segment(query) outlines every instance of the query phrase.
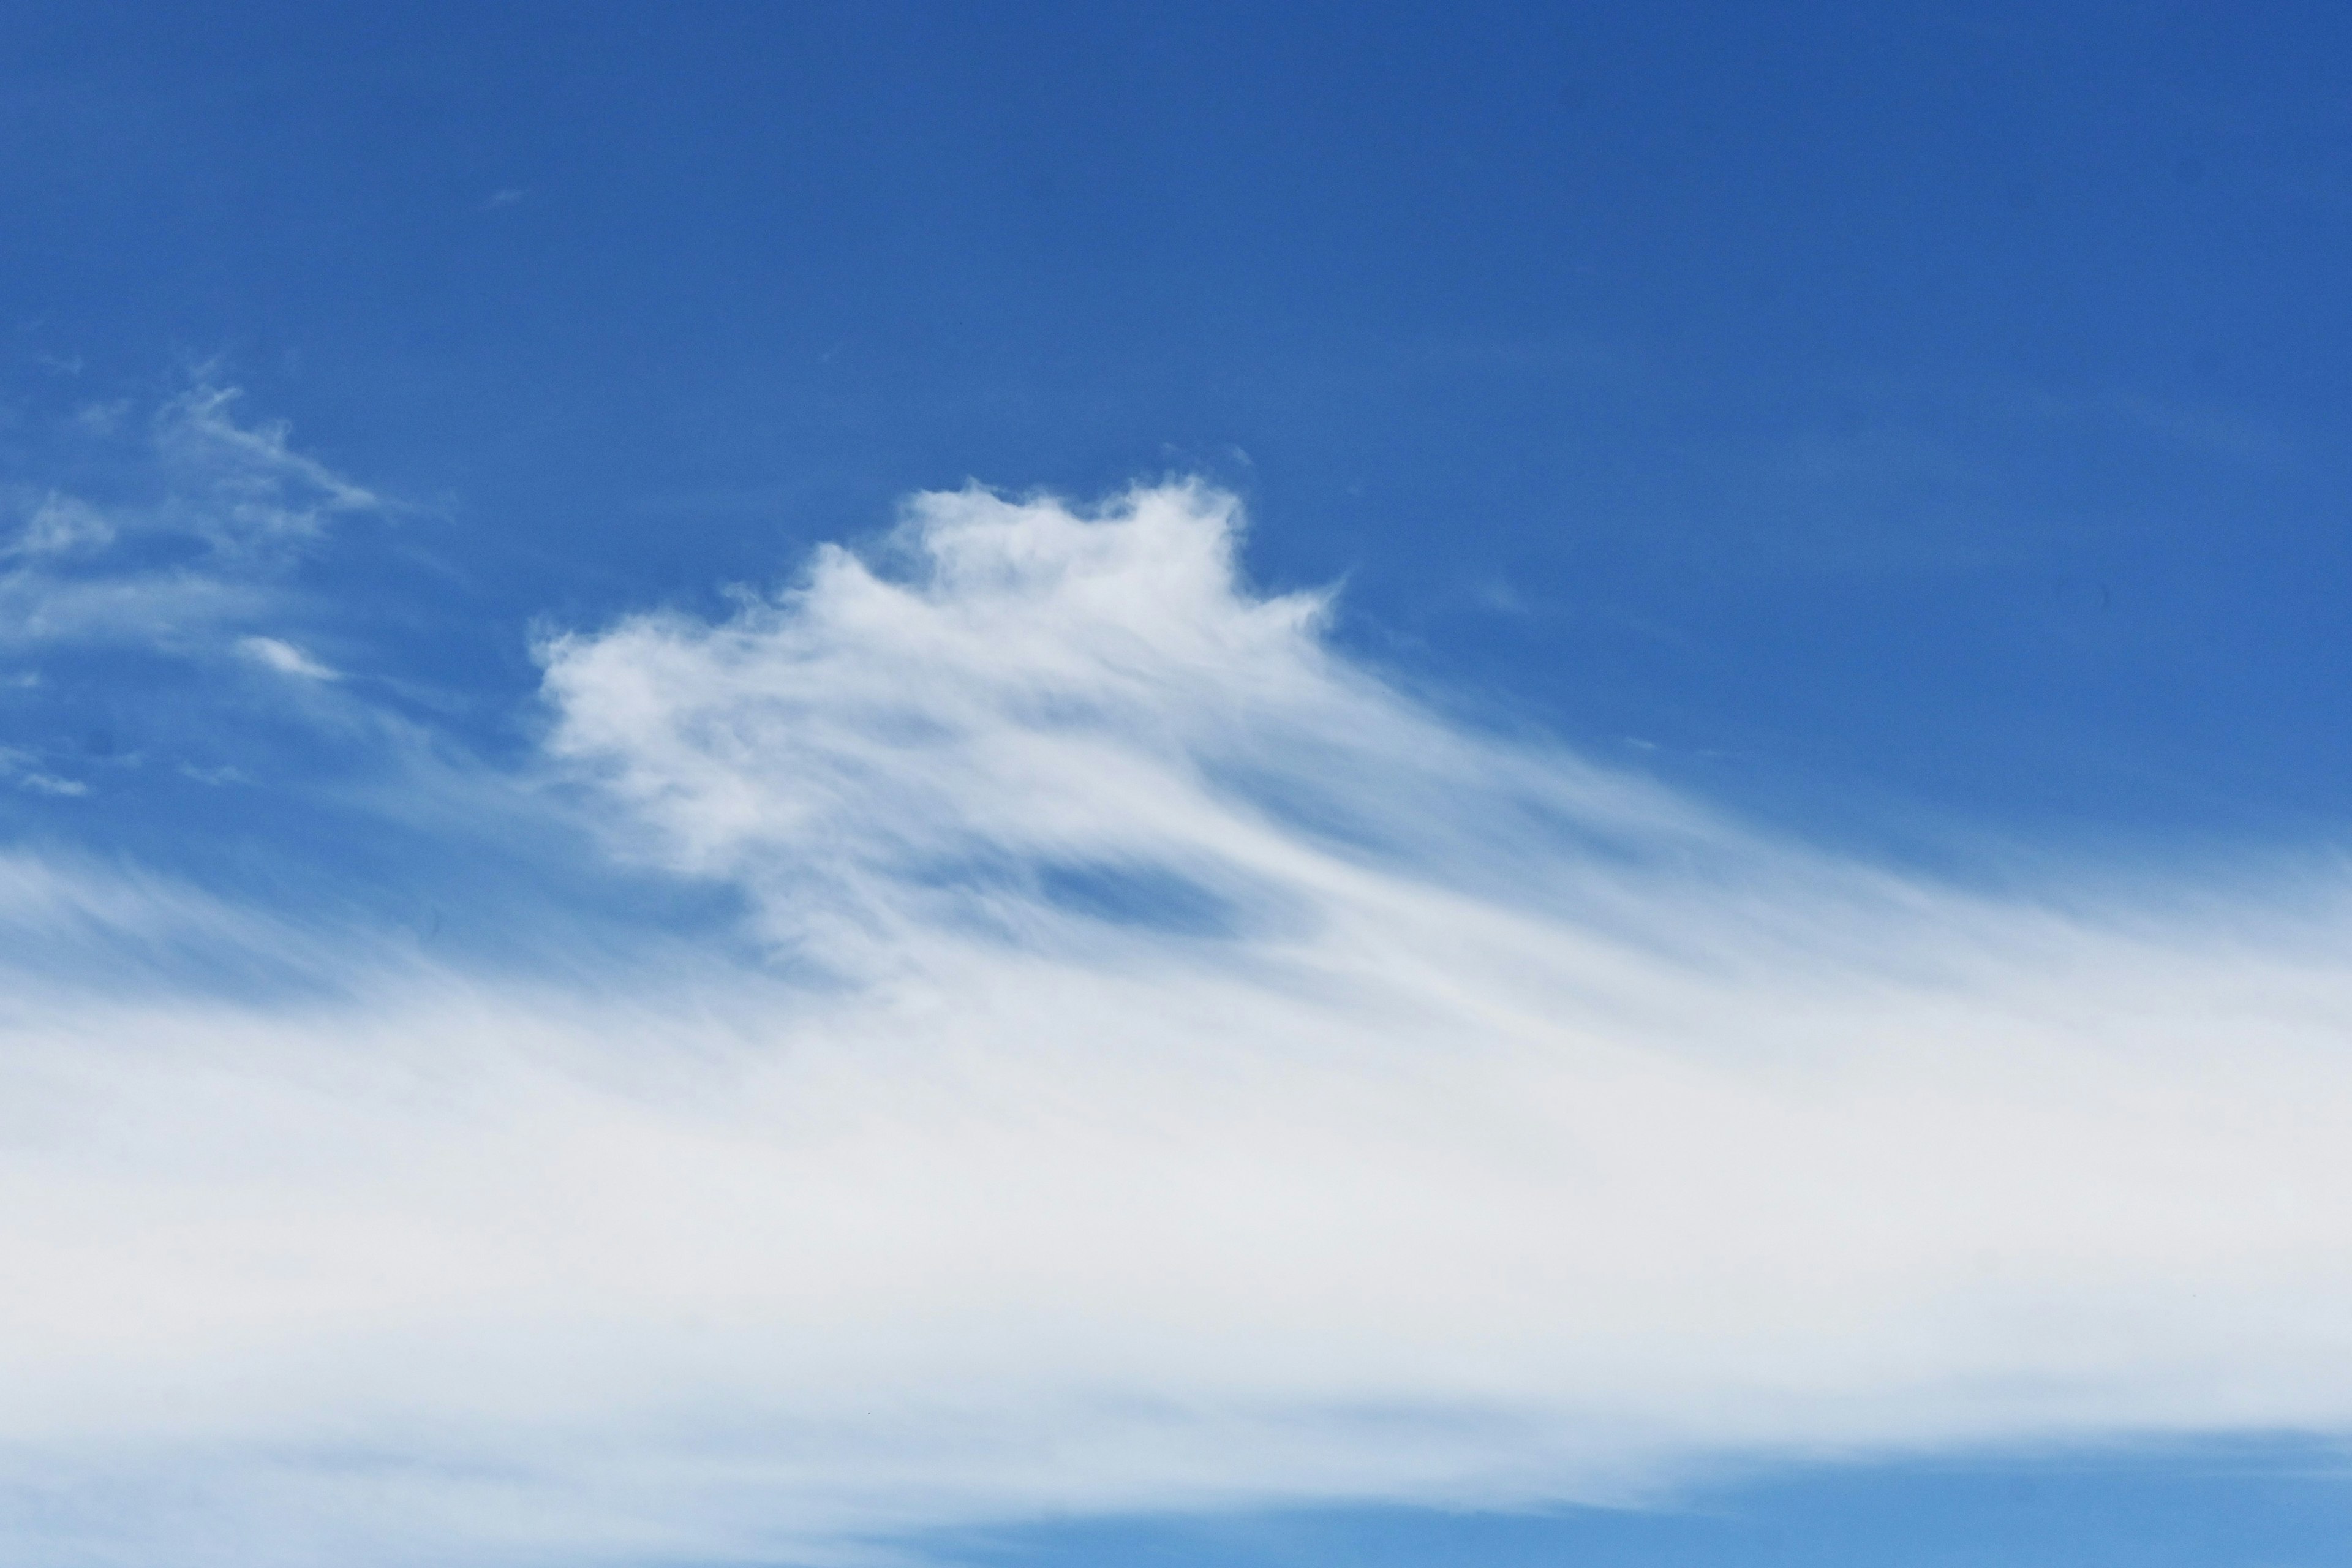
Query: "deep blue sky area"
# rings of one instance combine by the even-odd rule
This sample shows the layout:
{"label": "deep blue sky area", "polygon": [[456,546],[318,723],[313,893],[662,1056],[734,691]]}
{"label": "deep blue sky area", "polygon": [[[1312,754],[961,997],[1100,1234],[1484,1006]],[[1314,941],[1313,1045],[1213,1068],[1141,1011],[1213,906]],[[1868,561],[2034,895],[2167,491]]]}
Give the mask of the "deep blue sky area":
{"label": "deep blue sky area", "polygon": [[408,531],[462,564],[482,613],[417,653],[458,684],[528,685],[520,618],[583,619],[780,573],[809,541],[880,526],[907,489],[964,480],[1097,493],[1140,475],[1195,469],[1243,489],[1257,516],[1252,568],[1277,585],[1347,579],[1350,640],[1452,684],[1503,692],[1541,721],[1755,805],[1846,824],[1927,810],[2005,830],[2274,836],[2333,830],[2346,762],[2347,238],[2352,237],[2352,103],[2339,89],[2352,21],[2334,7],[2054,6],[1116,7],[28,7],[15,14],[0,73],[0,265],[16,402],[115,394],[211,359],[313,452],[433,513]]}
{"label": "deep blue sky area", "polygon": [[[163,403],[195,381],[243,388],[242,417],[288,421],[294,447],[392,502],[298,568],[339,617],[319,643],[493,759],[534,743],[532,636],[662,604],[716,610],[729,584],[783,581],[818,542],[877,534],[908,492],[966,481],[1091,497],[1165,474],[1201,473],[1246,498],[1251,574],[1276,589],[1342,583],[1341,643],[1496,724],[1532,727],[1820,840],[1949,862],[1956,842],[2069,857],[2321,852],[2345,839],[2352,765],[2352,7],[2074,3],[2050,5],[14,5],[0,21],[0,458],[52,474],[74,410]],[[1427,1565],[2313,1568],[2341,1561],[2351,1517],[2339,1455],[2252,1449],[1768,1475],[1662,1510],[1482,1518],[1409,1511],[1072,1524],[954,1541],[990,1564]],[[166,779],[84,797],[17,792],[0,803],[11,836],[219,869],[257,832],[240,803]],[[7,745],[101,762],[173,722],[172,672],[109,652],[0,694]],[[404,850],[289,811],[271,853],[337,859],[390,885]]]}

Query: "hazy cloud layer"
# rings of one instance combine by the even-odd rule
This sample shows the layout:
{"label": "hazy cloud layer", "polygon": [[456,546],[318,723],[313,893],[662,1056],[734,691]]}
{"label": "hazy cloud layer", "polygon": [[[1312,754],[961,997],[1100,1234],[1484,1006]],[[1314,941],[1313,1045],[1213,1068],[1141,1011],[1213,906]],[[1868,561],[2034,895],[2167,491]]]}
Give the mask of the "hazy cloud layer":
{"label": "hazy cloud layer", "polygon": [[[642,955],[560,984],[437,963],[364,933],[294,932],[188,891],[38,859],[0,866],[5,952],[83,955],[1,977],[0,1502],[15,1561],[51,1561],[71,1541],[142,1563],[830,1557],[915,1528],[1059,1511],[1357,1499],[1479,1503],[1624,1496],[1711,1461],[2123,1434],[2352,1426],[2352,929],[2335,868],[2291,886],[1989,899],[1764,837],[1654,785],[1455,721],[1333,650],[1319,596],[1261,597],[1236,579],[1232,499],[1177,485],[1135,491],[1094,514],[973,490],[919,498],[887,551],[820,552],[798,584],[716,623],[652,615],[546,643],[547,776],[499,785],[562,794],[627,862],[740,890],[757,953],[685,953],[651,929]],[[310,978],[269,1004],[194,998],[132,957],[187,946],[261,954]],[[289,643],[247,645],[279,675],[330,674]],[[114,984],[76,981],[95,952],[125,955]]]}

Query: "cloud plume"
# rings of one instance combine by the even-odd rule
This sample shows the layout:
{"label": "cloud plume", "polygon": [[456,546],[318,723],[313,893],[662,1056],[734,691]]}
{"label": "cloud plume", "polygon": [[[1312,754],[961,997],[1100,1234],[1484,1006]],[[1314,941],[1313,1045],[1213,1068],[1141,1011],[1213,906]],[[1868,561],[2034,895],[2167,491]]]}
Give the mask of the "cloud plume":
{"label": "cloud plume", "polygon": [[318,983],[257,1000],[26,976],[0,1017],[0,1503],[19,1562],[71,1550],[157,1562],[843,1559],[920,1529],[1062,1512],[1366,1500],[1505,1504],[1629,1496],[1712,1462],[2150,1434],[2352,1427],[2352,925],[2334,871],[2269,889],[2160,880],[1992,897],[1780,839],[1553,745],[1490,734],[1406,693],[1331,644],[1324,595],[1255,594],[1237,574],[1238,507],[1210,488],[1144,487],[1091,511],[974,489],[920,497],[885,546],[820,552],[796,584],[717,621],[652,614],[545,642],[546,771],[512,785],[565,799],[623,861],[740,896],[749,943],[691,948],[649,928],[642,957],[557,980],[425,959],[368,935],[295,937],[184,892],[26,863],[0,886],[0,917],[53,944],[292,946]]}

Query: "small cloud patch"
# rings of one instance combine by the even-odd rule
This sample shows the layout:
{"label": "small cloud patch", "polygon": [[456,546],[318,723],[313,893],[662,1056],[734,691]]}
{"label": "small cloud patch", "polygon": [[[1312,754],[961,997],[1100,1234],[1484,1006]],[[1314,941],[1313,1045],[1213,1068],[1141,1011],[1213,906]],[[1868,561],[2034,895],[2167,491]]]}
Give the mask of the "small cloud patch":
{"label": "small cloud patch", "polygon": [[340,673],[318,662],[299,648],[281,639],[261,636],[247,636],[237,642],[238,651],[249,660],[283,676],[313,681],[331,681],[341,679]]}
{"label": "small cloud patch", "polygon": [[61,797],[79,797],[89,793],[86,784],[46,772],[37,766],[37,758],[32,753],[19,749],[0,747],[0,778],[28,793]]}

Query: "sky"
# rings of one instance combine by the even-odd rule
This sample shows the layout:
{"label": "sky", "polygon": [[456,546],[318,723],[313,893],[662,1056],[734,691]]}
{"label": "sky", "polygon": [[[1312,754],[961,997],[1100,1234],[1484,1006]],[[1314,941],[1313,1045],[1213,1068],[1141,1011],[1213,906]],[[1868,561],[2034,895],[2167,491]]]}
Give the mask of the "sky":
{"label": "sky", "polygon": [[2352,556],[2352,104],[2340,89],[2352,18],[2327,5],[17,5],[0,66],[0,1564],[1060,1564],[2301,1568],[2338,1561],[2352,1516],[2352,870],[2346,858]]}

